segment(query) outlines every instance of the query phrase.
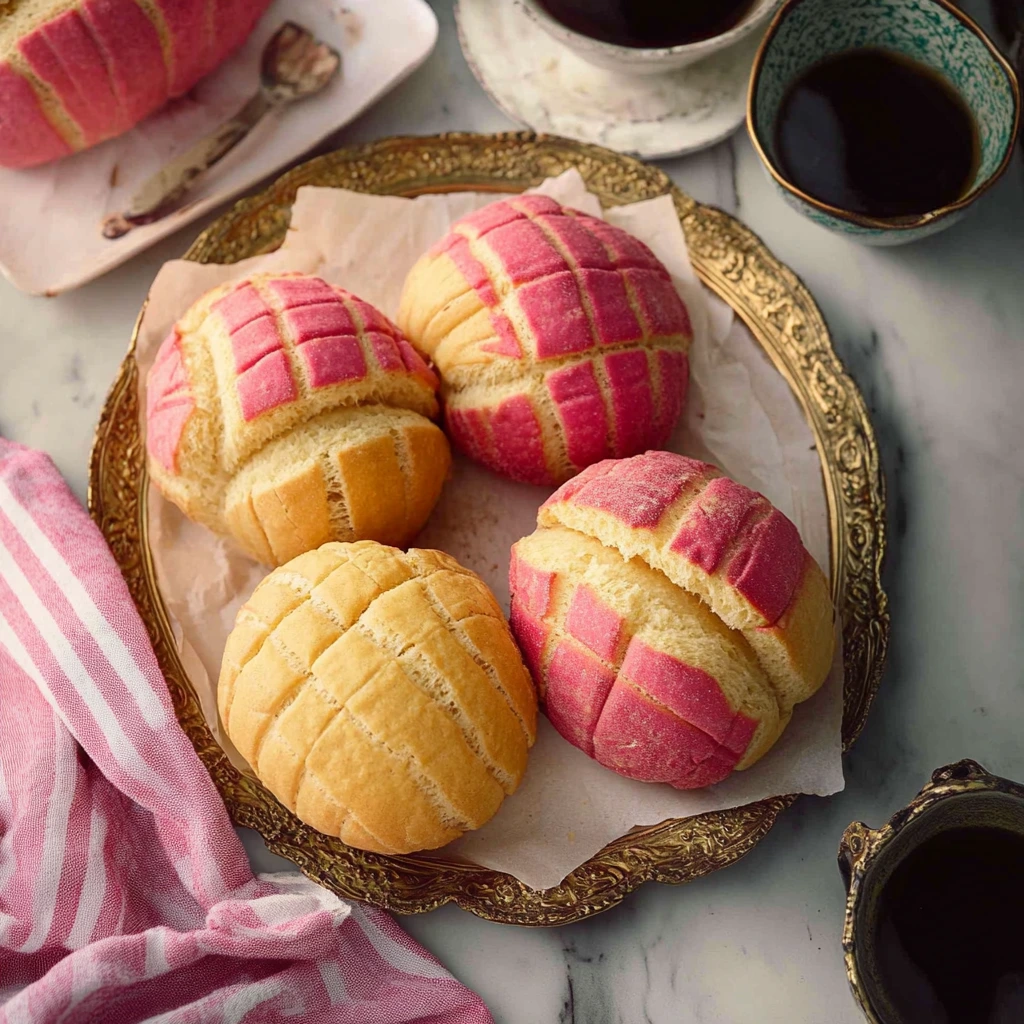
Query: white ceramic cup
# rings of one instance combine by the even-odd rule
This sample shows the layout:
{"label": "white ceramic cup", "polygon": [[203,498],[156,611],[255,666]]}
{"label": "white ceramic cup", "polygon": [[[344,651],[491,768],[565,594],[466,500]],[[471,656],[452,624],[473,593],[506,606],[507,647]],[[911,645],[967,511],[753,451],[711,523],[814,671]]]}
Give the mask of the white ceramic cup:
{"label": "white ceramic cup", "polygon": [[757,0],[737,24],[721,34],[696,42],[661,48],[639,48],[609,43],[575,31],[554,18],[538,0],[511,0],[520,5],[527,15],[553,38],[590,64],[615,72],[638,75],[652,75],[679,69],[729,47],[764,25],[779,4],[781,0]]}

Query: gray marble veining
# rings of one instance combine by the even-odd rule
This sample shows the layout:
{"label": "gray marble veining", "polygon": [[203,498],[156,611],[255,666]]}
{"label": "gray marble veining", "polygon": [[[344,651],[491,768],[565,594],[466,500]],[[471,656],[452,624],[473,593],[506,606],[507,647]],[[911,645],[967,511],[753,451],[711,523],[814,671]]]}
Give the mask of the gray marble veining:
{"label": "gray marble veining", "polygon": [[[848,993],[839,943],[844,896],[835,863],[839,835],[853,818],[877,826],[916,792],[933,767],[968,755],[999,773],[1024,780],[1024,630],[1024,282],[1024,164],[1018,151],[1011,171],[967,219],[943,234],[899,250],[869,250],[830,234],[797,216],[772,191],[744,134],[707,152],[663,165],[678,183],[697,198],[738,214],[802,277],[822,307],[841,357],[863,390],[876,427],[889,489],[890,537],[886,581],[892,604],[893,633],[888,673],[864,733],[847,760],[847,789],[832,799],[801,798],[753,853],[728,870],[681,888],[647,886],[618,908],[587,923],[547,932],[491,925],[451,908],[402,922],[412,933],[487,1000],[499,1024],[721,1022],[725,1024],[855,1024],[860,1018]],[[185,231],[82,290],[52,300],[27,298],[0,282],[0,433],[50,452],[77,493],[84,498],[89,447],[98,411],[127,344],[134,318],[158,265],[184,251],[199,226]],[[511,128],[477,86],[459,53],[448,1],[437,0],[443,30],[437,51],[414,76],[336,138],[333,146],[391,134]],[[287,867],[249,834],[245,840],[259,869]]]}

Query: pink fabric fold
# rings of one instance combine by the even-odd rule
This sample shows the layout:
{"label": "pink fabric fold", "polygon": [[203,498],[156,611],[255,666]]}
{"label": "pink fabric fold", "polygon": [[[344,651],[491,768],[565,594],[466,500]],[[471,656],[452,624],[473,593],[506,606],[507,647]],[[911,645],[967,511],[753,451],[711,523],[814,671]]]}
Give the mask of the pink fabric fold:
{"label": "pink fabric fold", "polygon": [[304,1021],[380,1024],[487,1024],[492,1020],[480,998],[459,983],[381,911],[344,902],[299,874],[254,875],[214,785],[178,725],[146,632],[113,559],[99,533],[46,456],[0,439],[0,1024],[103,1021],[179,1024]]}

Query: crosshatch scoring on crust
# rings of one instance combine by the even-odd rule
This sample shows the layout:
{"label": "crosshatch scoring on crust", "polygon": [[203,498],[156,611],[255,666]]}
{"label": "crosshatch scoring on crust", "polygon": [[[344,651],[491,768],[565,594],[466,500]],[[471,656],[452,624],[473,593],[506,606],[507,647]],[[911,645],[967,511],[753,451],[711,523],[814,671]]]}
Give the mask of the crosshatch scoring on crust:
{"label": "crosshatch scoring on crust", "polygon": [[482,580],[443,552],[412,549],[406,552],[371,542],[324,545],[269,573],[242,607],[227,641],[218,688],[218,709],[228,734],[264,784],[305,822],[356,847],[391,854],[438,847],[485,823],[521,782],[536,734],[536,696],[498,605]]}
{"label": "crosshatch scoring on crust", "polygon": [[420,530],[440,494],[451,461],[447,440],[430,418],[436,415],[438,378],[400,330],[371,304],[320,279],[300,274],[260,274],[221,286],[201,298],[179,319],[157,354],[148,385],[147,444],[151,474],[161,491],[190,517],[237,540],[252,557],[274,565],[327,541],[369,539],[404,545]]}
{"label": "crosshatch scoring on crust", "polygon": [[537,531],[514,545],[510,570],[511,624],[552,723],[565,738],[610,769],[631,778],[689,789],[710,785],[756,762],[775,742],[790,720],[794,705],[812,696],[827,678],[833,654],[833,611],[824,575],[804,547],[795,526],[763,496],[723,476],[715,467],[674,453],[651,450],[642,456],[596,463],[560,487],[539,509]]}
{"label": "crosshatch scoring on crust", "polygon": [[432,358],[441,374],[447,426],[456,446],[498,472],[526,482],[551,485],[604,458],[628,456],[666,442],[683,409],[688,378],[687,352],[692,336],[691,320],[667,270],[645,245],[621,229],[537,194],[497,201],[457,221],[408,274],[398,321],[415,345]]}

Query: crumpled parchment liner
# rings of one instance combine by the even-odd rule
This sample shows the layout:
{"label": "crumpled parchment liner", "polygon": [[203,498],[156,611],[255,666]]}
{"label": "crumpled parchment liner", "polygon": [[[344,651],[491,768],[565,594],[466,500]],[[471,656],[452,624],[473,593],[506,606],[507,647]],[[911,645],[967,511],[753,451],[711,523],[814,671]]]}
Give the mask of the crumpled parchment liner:
{"label": "crumpled parchment liner", "polygon": [[[831,675],[819,694],[798,708],[783,738],[757,765],[707,789],[689,792],[631,781],[612,774],[562,739],[542,715],[525,782],[488,824],[440,851],[512,874],[534,889],[554,886],[606,844],[634,827],[739,805],[776,795],[798,792],[825,795],[841,790],[842,659],[838,649]],[[827,510],[817,450],[796,399],[749,332],[726,305],[704,289],[694,274],[670,197],[664,197],[604,211],[603,216],[644,240],[667,266],[689,308],[695,329],[687,410],[669,448],[713,462],[741,482],[764,493],[796,523],[809,550],[824,568],[829,564]],[[497,198],[492,194],[456,193],[405,199],[308,186],[299,190],[285,244],[278,251],[231,265],[202,265],[185,261],[166,263],[155,279],[137,339],[141,390],[159,344],[188,305],[213,286],[258,271],[296,270],[315,273],[346,288],[394,316],[405,275],[417,258],[460,216]],[[228,541],[191,522],[151,486],[148,497],[150,543],[160,585],[183,660],[214,734],[240,769],[250,771],[218,727],[215,693],[222,649],[238,608],[266,572]],[[513,542],[534,529],[536,510],[549,491],[501,478],[457,455],[452,476],[416,546],[441,548],[481,575],[508,611],[508,552]],[[603,213],[574,169],[544,183],[538,190],[594,215]]]}

